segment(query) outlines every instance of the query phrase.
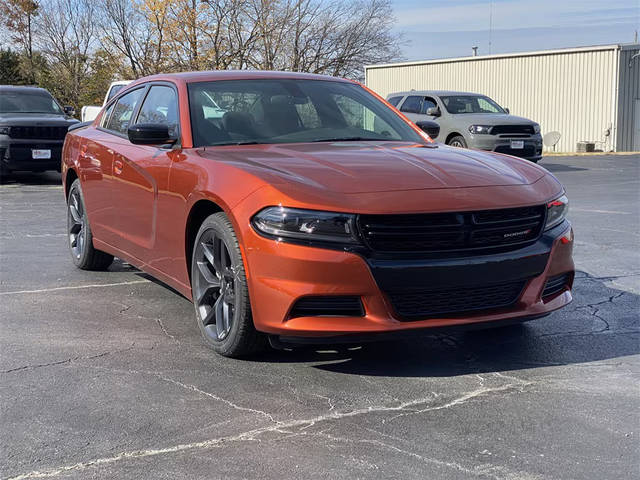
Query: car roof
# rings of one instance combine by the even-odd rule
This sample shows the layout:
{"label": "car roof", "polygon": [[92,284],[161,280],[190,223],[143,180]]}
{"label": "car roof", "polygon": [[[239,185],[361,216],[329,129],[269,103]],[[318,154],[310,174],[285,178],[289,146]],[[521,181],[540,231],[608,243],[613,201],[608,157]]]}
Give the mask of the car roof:
{"label": "car roof", "polygon": [[389,94],[387,98],[395,96],[420,95],[420,96],[424,95],[441,96],[457,95],[466,96],[485,96],[479,93],[458,91],[440,90],[412,90],[410,91],[400,92]]}
{"label": "car roof", "polygon": [[352,83],[352,81],[346,79],[324,75],[295,72],[273,71],[245,70],[221,70],[219,71],[205,71],[185,72],[166,74],[161,74],[144,77],[135,81],[135,84],[143,83],[151,81],[171,81],[183,83],[188,83],[223,80],[231,80],[281,78],[319,80],[325,80]]}
{"label": "car roof", "polygon": [[11,92],[40,93],[44,93],[51,95],[46,89],[35,86],[27,86],[5,85],[0,85],[0,92]]}

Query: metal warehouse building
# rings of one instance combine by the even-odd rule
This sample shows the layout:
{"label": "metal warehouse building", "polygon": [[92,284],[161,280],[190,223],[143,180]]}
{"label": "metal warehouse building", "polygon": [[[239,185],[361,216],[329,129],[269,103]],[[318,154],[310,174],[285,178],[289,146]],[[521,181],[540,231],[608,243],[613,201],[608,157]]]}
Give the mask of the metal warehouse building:
{"label": "metal warehouse building", "polygon": [[367,86],[386,98],[389,93],[410,90],[455,90],[481,93],[489,96],[516,115],[527,117],[540,123],[543,134],[552,131],[559,131],[562,136],[556,147],[557,151],[574,152],[578,141],[596,142],[596,148],[606,151],[640,151],[640,44],[598,46],[509,54],[503,54],[366,66],[365,73]]}

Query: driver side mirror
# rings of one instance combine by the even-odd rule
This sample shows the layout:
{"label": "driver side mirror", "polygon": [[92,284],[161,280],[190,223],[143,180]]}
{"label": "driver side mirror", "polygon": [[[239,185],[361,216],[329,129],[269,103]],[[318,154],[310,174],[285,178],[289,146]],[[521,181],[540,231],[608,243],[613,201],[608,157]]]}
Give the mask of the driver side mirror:
{"label": "driver side mirror", "polygon": [[439,134],[440,126],[435,122],[426,120],[416,122],[416,125],[433,139],[435,140]]}
{"label": "driver side mirror", "polygon": [[508,114],[510,114],[510,112],[509,108],[504,108],[505,112]]}
{"label": "driver side mirror", "polygon": [[69,116],[74,116],[76,111],[74,107],[69,105],[67,105],[63,107],[64,113]]}
{"label": "driver side mirror", "polygon": [[435,106],[437,107],[432,107],[428,108],[426,114],[432,116],[437,117],[441,116],[441,113],[439,107]]}
{"label": "driver side mirror", "polygon": [[132,144],[141,145],[164,145],[176,143],[177,139],[170,134],[168,125],[164,124],[141,123],[141,124],[130,125],[127,131],[129,140]]}

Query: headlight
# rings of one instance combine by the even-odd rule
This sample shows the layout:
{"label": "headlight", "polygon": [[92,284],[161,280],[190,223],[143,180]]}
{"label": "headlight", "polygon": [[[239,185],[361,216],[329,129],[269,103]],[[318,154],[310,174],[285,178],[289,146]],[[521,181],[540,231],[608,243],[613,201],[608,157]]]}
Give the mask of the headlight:
{"label": "headlight", "polygon": [[253,227],[259,232],[282,240],[291,239],[313,242],[326,242],[346,244],[360,244],[355,227],[355,215],[349,214],[298,209],[283,207],[268,207],[256,214],[252,220]]}
{"label": "headlight", "polygon": [[9,133],[10,127],[6,126],[0,126],[0,135],[9,135]]}
{"label": "headlight", "polygon": [[539,124],[535,124],[533,125],[534,129],[534,133],[536,134],[539,134],[541,130]]}
{"label": "headlight", "polygon": [[569,207],[569,203],[568,199],[566,195],[562,195],[562,196],[552,201],[547,204],[547,215],[545,227],[545,230],[548,230],[558,225],[563,222],[567,215]]}
{"label": "headlight", "polygon": [[489,134],[492,127],[493,126],[485,125],[471,125],[468,129],[470,133],[475,134]]}

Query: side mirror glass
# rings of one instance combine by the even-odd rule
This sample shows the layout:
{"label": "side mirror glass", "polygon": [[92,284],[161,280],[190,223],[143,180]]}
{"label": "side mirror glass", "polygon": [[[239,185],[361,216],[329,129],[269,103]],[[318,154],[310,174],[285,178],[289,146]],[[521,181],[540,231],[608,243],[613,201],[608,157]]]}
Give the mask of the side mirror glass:
{"label": "side mirror glass", "polygon": [[64,113],[69,116],[74,116],[76,111],[74,107],[69,105],[67,105],[63,107]]}
{"label": "side mirror glass", "polygon": [[157,124],[143,123],[129,126],[127,133],[130,142],[139,145],[165,145],[175,143],[177,139],[170,134],[168,125],[164,124]]}
{"label": "side mirror glass", "polygon": [[427,115],[437,117],[441,115],[440,109],[436,106],[437,107],[431,107],[427,109]]}
{"label": "side mirror glass", "polygon": [[439,134],[440,130],[440,126],[436,122],[430,121],[419,121],[415,123],[419,128],[429,135],[431,138],[435,140]]}

